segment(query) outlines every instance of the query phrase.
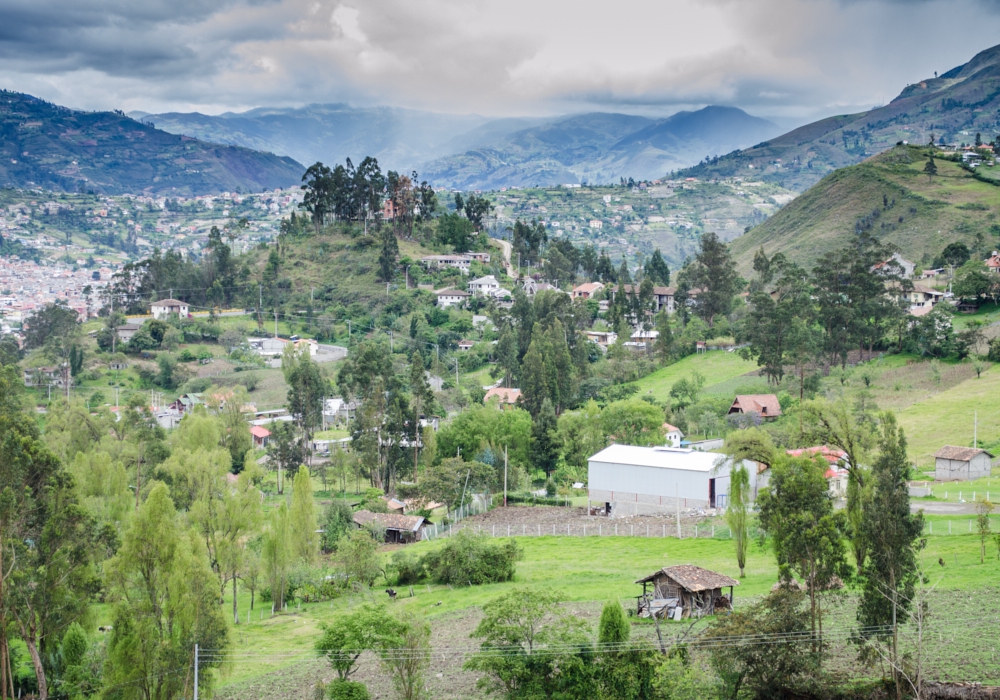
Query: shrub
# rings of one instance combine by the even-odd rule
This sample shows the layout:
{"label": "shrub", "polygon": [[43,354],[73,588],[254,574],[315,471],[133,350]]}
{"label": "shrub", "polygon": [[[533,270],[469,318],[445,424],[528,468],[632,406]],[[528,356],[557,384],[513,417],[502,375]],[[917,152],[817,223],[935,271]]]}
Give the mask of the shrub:
{"label": "shrub", "polygon": [[184,348],[178,355],[178,361],[183,362],[192,362],[197,359],[194,353],[188,348]]}
{"label": "shrub", "polygon": [[395,553],[392,558],[390,569],[393,573],[394,585],[400,586],[416,584],[426,576],[423,560],[415,555],[410,551],[403,550]]}
{"label": "shrub", "polygon": [[466,584],[477,585],[510,581],[515,573],[515,563],[523,557],[522,552],[515,540],[496,541],[485,534],[475,534],[468,530],[463,530],[457,535],[451,538],[439,549],[425,554],[422,563],[433,579],[444,584]]}
{"label": "shrub", "polygon": [[331,700],[370,700],[370,695],[366,686],[362,683],[354,681],[348,681],[336,679],[327,688],[327,697]]}

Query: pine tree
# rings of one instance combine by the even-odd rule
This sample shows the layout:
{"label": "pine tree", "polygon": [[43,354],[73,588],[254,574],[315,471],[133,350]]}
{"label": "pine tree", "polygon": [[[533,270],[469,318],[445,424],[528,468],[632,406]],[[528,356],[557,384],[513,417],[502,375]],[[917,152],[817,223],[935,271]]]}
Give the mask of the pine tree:
{"label": "pine tree", "polygon": [[532,434],[532,452],[534,467],[543,469],[549,476],[555,468],[559,459],[561,443],[558,433],[558,423],[553,405],[549,398],[545,398],[542,403],[540,411],[533,421]]}
{"label": "pine tree", "polygon": [[302,465],[294,478],[291,511],[291,535],[295,557],[308,563],[312,563],[318,554],[319,542],[317,519],[315,508],[311,478],[308,468]]}
{"label": "pine tree", "polygon": [[390,282],[393,278],[399,253],[398,244],[395,236],[391,228],[386,227],[382,235],[382,244],[380,254],[378,259],[379,271],[379,279],[384,282]]}
{"label": "pine tree", "polygon": [[656,248],[645,266],[645,275],[652,280],[655,285],[668,286],[670,278],[670,272],[668,267],[662,256],[659,248]]}
{"label": "pine tree", "polygon": [[929,181],[932,180],[932,177],[937,174],[937,167],[933,157],[933,155],[929,155],[928,160],[922,171],[928,175]]}

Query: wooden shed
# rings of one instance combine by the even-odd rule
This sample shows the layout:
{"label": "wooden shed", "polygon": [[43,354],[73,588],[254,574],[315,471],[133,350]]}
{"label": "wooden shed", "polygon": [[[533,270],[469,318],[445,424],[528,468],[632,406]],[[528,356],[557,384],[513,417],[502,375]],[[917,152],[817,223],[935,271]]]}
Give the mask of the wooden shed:
{"label": "wooden shed", "polygon": [[[692,565],[677,565],[664,568],[635,582],[643,585],[643,594],[637,597],[637,615],[641,617],[652,617],[678,619],[715,614],[718,610],[731,610],[733,606],[733,589],[739,582],[727,576]],[[723,591],[729,587],[728,595]]]}
{"label": "wooden shed", "polygon": [[385,528],[385,542],[390,543],[407,543],[419,540],[426,521],[424,517],[406,515],[395,513],[375,513],[365,510],[355,511],[353,518],[354,522],[359,528],[364,527],[373,522]]}

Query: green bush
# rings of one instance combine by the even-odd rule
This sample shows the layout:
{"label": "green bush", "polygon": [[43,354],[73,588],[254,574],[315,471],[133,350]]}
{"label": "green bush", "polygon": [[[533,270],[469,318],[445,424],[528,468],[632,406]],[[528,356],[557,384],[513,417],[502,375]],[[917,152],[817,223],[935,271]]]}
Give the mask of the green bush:
{"label": "green bush", "polygon": [[348,681],[336,679],[327,688],[327,697],[331,700],[370,700],[370,695],[366,686],[362,683],[354,681]]}
{"label": "green bush", "polygon": [[335,551],[338,541],[347,531],[353,527],[353,511],[347,503],[342,500],[334,499],[325,511],[322,526],[324,531],[321,537],[321,548],[327,553]]}
{"label": "green bush", "polygon": [[410,551],[402,550],[394,554],[389,568],[393,575],[394,585],[399,586],[411,585],[420,582],[426,575],[423,560],[419,558]]}
{"label": "green bush", "polygon": [[463,530],[457,535],[448,539],[440,549],[427,553],[423,558],[422,563],[432,579],[442,584],[472,585],[511,581],[515,573],[515,563],[524,555],[514,539],[496,541],[486,534],[475,534],[469,530]]}

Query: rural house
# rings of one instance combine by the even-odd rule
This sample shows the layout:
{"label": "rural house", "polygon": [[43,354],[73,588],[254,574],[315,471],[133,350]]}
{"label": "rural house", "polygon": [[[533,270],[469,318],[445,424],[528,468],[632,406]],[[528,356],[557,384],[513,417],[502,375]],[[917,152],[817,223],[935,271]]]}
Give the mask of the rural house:
{"label": "rural house", "polygon": [[[643,585],[643,594],[637,597],[637,616],[642,617],[657,617],[677,620],[714,614],[717,610],[733,610],[733,589],[739,582],[727,576],[693,565],[678,565],[664,568],[635,582]],[[728,596],[723,592],[724,588],[729,588]]]}
{"label": "rural house", "polygon": [[188,316],[189,307],[187,303],[174,299],[169,299],[165,300],[152,302],[150,306],[151,313],[155,319],[161,320],[168,317],[172,314],[176,314],[182,318]]}
{"label": "rural house", "polygon": [[748,414],[753,413],[758,415],[765,419],[775,418],[781,415],[781,406],[775,394],[767,394],[765,395],[737,395],[727,414]]}
{"label": "rural house", "polygon": [[[588,500],[603,505],[606,514],[613,517],[674,511],[678,508],[725,508],[728,497],[732,460],[723,454],[665,446],[647,447],[613,444],[588,459]],[[750,477],[751,494],[756,492],[757,469],[754,462],[744,461]]]}
{"label": "rural house", "polygon": [[437,299],[437,306],[441,308],[447,308],[453,306],[463,306],[470,295],[470,293],[463,290],[448,288],[435,292]]}
{"label": "rural house", "polygon": [[572,289],[571,295],[573,299],[590,299],[601,290],[605,287],[601,282],[587,282]]}
{"label": "rural house", "polygon": [[271,432],[262,426],[257,426],[255,425],[250,427],[250,433],[252,437],[254,448],[263,448],[267,447]]}
{"label": "rural house", "polygon": [[664,423],[662,427],[664,432],[667,445],[672,447],[679,448],[684,437],[684,435],[680,428],[668,423]]}
{"label": "rural house", "polygon": [[978,448],[951,446],[944,446],[934,454],[935,460],[935,479],[941,481],[971,480],[991,476],[991,459],[995,456],[985,450]]}
{"label": "rural house", "polygon": [[373,523],[377,526],[385,527],[385,539],[386,543],[407,543],[419,540],[426,521],[422,516],[413,516],[396,513],[375,513],[365,510],[360,510],[354,513],[353,521],[360,528],[368,526]]}
{"label": "rural house", "polygon": [[477,296],[490,296],[502,288],[499,282],[492,274],[472,280],[468,284],[468,290],[470,294]]}
{"label": "rural house", "polygon": [[517,388],[493,387],[486,392],[483,400],[484,404],[488,404],[490,400],[496,398],[501,407],[516,405],[521,395],[521,390]]}

